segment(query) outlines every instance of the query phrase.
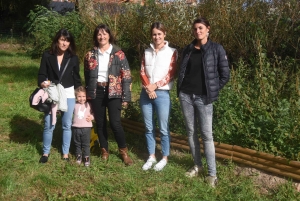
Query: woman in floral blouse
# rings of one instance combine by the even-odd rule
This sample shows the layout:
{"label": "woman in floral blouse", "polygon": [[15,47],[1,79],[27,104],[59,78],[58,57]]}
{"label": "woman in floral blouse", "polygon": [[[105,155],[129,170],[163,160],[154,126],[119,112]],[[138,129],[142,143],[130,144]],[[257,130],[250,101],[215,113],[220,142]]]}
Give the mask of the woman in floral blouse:
{"label": "woman in floral blouse", "polygon": [[87,94],[87,98],[90,102],[93,110],[97,127],[97,132],[100,143],[101,153],[101,157],[103,160],[107,160],[109,156],[107,126],[106,107],[108,111],[109,122],[119,147],[119,152],[122,157],[123,161],[126,165],[131,165],[133,162],[128,155],[128,150],[126,145],[125,136],[121,123],[121,109],[127,107],[127,103],[131,101],[131,75],[128,62],[124,53],[118,46],[114,45],[114,37],[108,26],[100,23],[95,29],[93,34],[94,48],[87,53],[85,57],[84,66],[85,70],[84,71]]}

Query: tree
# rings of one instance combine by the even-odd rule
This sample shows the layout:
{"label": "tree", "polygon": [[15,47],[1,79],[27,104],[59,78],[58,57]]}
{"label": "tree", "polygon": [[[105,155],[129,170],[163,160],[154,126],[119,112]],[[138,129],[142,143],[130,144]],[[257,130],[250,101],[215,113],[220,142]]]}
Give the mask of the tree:
{"label": "tree", "polygon": [[37,5],[41,5],[47,7],[50,1],[51,0],[25,0],[27,1],[21,0],[0,0],[0,7],[1,17],[5,18],[20,19],[25,19],[28,14],[29,14],[30,10],[34,9],[34,6]]}

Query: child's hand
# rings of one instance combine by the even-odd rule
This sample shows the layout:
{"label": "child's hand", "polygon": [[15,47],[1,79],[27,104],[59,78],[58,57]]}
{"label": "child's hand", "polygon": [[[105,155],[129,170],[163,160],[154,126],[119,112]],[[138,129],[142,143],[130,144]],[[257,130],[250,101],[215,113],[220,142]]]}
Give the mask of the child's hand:
{"label": "child's hand", "polygon": [[90,122],[92,118],[91,119],[91,115],[89,115],[86,117],[86,121],[89,122]]}

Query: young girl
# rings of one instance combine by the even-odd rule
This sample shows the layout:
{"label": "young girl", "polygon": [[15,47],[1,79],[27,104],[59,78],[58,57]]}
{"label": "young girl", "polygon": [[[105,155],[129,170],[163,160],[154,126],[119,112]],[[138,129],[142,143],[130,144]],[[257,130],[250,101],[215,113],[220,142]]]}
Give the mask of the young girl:
{"label": "young girl", "polygon": [[73,138],[75,146],[76,162],[80,165],[83,158],[84,165],[89,167],[90,163],[90,138],[91,128],[93,127],[92,122],[94,118],[93,114],[92,113],[91,108],[88,102],[86,102],[86,90],[82,85],[75,90],[76,102],[74,111],[73,124],[72,123],[73,131]]}

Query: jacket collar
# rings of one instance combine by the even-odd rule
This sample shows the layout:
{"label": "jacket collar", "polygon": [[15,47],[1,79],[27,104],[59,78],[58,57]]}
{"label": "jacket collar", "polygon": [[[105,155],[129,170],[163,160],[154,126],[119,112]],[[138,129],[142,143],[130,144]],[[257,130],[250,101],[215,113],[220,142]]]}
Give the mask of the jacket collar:
{"label": "jacket collar", "polygon": [[[162,50],[169,46],[169,45],[168,41],[164,41],[164,46],[160,49]],[[153,50],[154,52],[155,48],[153,43],[152,43],[150,43],[150,46]]]}
{"label": "jacket collar", "polygon": [[110,44],[109,43],[109,48],[102,53],[98,47],[98,50],[99,54],[105,54],[105,53],[110,55],[112,51],[113,46]]}
{"label": "jacket collar", "polygon": [[[121,48],[114,44],[110,44],[112,45],[112,49],[110,53],[111,54],[113,54],[121,50]],[[96,53],[98,52],[98,47],[96,46],[95,45],[93,49],[95,54]]]}
{"label": "jacket collar", "polygon": [[[208,48],[212,42],[211,41],[208,37],[207,44],[206,42],[203,46],[202,44],[200,48],[201,49],[205,52]],[[195,45],[197,41],[195,38],[189,46],[189,50],[192,51],[194,50]]]}

